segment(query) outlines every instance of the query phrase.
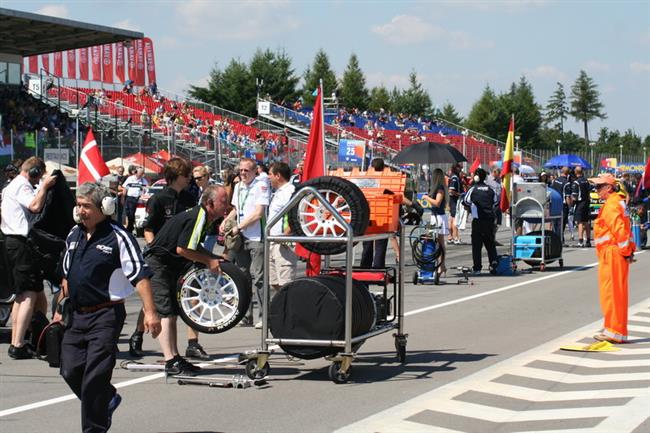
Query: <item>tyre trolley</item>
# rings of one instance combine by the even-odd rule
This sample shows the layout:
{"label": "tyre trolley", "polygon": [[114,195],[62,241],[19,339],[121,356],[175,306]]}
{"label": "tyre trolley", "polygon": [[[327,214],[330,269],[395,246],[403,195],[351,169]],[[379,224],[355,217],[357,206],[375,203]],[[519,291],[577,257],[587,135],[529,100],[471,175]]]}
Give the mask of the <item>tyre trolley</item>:
{"label": "tyre trolley", "polygon": [[[314,186],[305,186],[297,191],[286,206],[268,222],[265,228],[264,245],[264,274],[263,283],[261,348],[249,352],[245,373],[252,379],[261,379],[269,374],[270,345],[297,347],[325,347],[333,349],[333,354],[324,357],[332,362],[329,368],[329,377],[335,383],[345,383],[349,379],[352,362],[357,354],[357,350],[365,340],[392,331],[397,355],[400,362],[405,362],[407,339],[408,335],[404,333],[404,289],[404,226],[400,224],[399,230],[395,232],[360,235],[354,235],[353,228],[328,200]],[[337,269],[336,273],[345,279],[344,316],[344,339],[312,339],[274,338],[269,335],[269,313],[270,291],[269,278],[270,246],[272,242],[345,243],[345,266]],[[391,238],[396,236],[399,240],[400,257],[397,274],[391,273],[396,280],[392,297],[384,296],[383,310],[387,317],[383,320],[377,320],[368,332],[353,337],[352,327],[353,317],[353,276],[361,270],[354,268],[354,242],[371,241]],[[317,202],[315,213],[335,222],[342,231],[342,236],[298,236],[292,235],[270,236],[270,228],[283,218],[308,195],[312,201],[312,205]],[[391,278],[388,270],[384,282],[384,294]]]}
{"label": "tyre trolley", "polygon": [[[550,215],[550,197],[547,198],[547,186],[542,183],[518,183],[514,185],[512,215],[522,223],[541,224],[540,230],[531,231],[524,235],[516,235],[517,224],[512,224],[512,256],[514,261],[523,261],[531,266],[538,265],[541,272],[545,271],[547,264],[558,260],[561,269],[564,265],[564,260],[562,254],[561,232],[563,223],[563,216],[561,211],[558,215]],[[546,227],[548,222],[554,227],[550,229]]]}

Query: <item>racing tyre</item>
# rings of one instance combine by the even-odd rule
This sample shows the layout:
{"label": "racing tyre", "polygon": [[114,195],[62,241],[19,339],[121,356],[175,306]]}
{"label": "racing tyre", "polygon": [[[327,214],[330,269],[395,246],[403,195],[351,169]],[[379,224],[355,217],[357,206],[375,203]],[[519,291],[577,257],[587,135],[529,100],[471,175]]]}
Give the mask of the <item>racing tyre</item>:
{"label": "racing tyre", "polygon": [[[307,186],[314,187],[352,227],[354,235],[363,235],[368,227],[370,211],[368,203],[362,191],[353,183],[343,178],[332,176],[324,176],[311,179],[297,186],[296,191]],[[290,210],[288,220],[291,229],[296,236],[323,236],[342,237],[344,233],[344,228],[312,194],[301,199],[297,205]],[[346,243],[312,243],[306,242],[301,244],[308,250],[316,254],[325,255],[338,254],[346,251]]]}
{"label": "racing tyre", "polygon": [[251,299],[251,284],[245,274],[233,264],[228,262],[220,262],[221,274],[215,274],[200,266],[192,266],[179,280],[176,299],[180,316],[185,323],[193,329],[199,332],[213,334],[222,333],[237,325],[247,312]]}

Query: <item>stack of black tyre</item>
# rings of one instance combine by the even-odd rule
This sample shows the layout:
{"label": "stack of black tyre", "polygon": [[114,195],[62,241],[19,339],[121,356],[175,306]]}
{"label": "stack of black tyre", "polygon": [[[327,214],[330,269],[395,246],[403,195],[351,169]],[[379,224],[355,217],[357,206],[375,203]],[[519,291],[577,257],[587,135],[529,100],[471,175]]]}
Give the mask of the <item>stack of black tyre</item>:
{"label": "stack of black tyre", "polygon": [[[269,323],[272,336],[281,339],[324,340],[345,340],[345,302],[346,286],[344,277],[336,276],[318,276],[301,278],[284,285],[274,297],[270,306]],[[335,201],[335,208],[345,208],[349,216],[349,221],[355,236],[364,234],[369,224],[369,205],[362,191],[353,183],[343,178],[331,176],[324,176],[304,182],[296,188],[296,192],[307,186],[313,187],[327,199]],[[352,293],[352,337],[366,333],[375,326],[377,314],[374,299],[365,284],[354,281]],[[289,213],[289,224],[295,236],[321,236],[326,234],[310,232],[309,221],[305,221],[305,211],[314,213],[314,196],[308,195],[299,202]],[[337,353],[341,348],[325,345],[301,346],[280,344],[283,350],[293,356],[304,359],[313,359]],[[341,242],[316,243],[304,242],[302,244],[307,250],[320,255],[342,254],[346,249],[346,244]],[[323,209],[323,205],[315,204]]]}

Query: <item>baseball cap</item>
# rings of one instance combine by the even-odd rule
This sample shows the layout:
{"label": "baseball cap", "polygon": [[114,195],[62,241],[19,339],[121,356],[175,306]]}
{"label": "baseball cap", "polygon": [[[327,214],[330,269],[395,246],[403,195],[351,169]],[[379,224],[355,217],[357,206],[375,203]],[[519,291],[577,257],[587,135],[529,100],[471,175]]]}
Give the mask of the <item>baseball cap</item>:
{"label": "baseball cap", "polygon": [[605,184],[616,185],[616,180],[615,178],[612,174],[608,173],[602,173],[597,177],[589,178],[588,180],[589,182],[597,185],[600,184]]}

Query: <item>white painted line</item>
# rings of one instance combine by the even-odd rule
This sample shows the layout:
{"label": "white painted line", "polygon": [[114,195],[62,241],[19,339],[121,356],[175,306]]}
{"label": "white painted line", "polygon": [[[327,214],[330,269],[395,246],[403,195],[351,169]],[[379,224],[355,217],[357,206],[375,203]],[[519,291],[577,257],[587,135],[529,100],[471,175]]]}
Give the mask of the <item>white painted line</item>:
{"label": "white painted line", "polygon": [[500,288],[454,300],[439,304],[421,308],[405,313],[405,316],[409,316],[437,309],[456,304],[494,294],[502,292],[530,284],[561,276],[570,273],[590,268],[599,264],[596,262],[573,269],[557,273],[547,275],[531,280],[524,281]]}
{"label": "white painted line", "polygon": [[[410,311],[405,313],[405,316],[410,316],[460,303],[509,290],[511,289],[557,277],[596,266],[599,262],[595,262],[584,266],[558,273],[551,274],[538,278],[532,280],[524,281],[497,289],[439,304]],[[8,409],[0,412],[0,418],[5,416],[30,410],[71,400],[76,398],[75,394],[71,394],[43,401]],[[157,379],[164,377],[164,373],[156,373],[151,375],[114,384],[115,388],[120,388]],[[636,255],[644,253],[646,251],[639,251]]]}

